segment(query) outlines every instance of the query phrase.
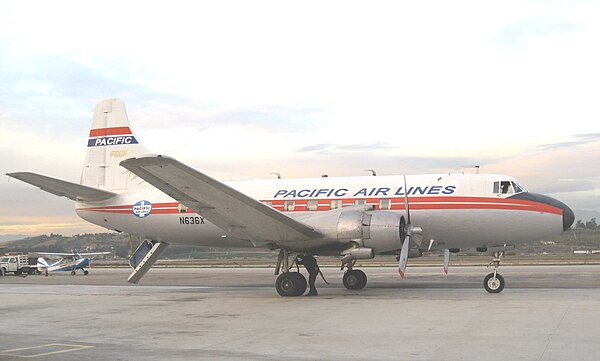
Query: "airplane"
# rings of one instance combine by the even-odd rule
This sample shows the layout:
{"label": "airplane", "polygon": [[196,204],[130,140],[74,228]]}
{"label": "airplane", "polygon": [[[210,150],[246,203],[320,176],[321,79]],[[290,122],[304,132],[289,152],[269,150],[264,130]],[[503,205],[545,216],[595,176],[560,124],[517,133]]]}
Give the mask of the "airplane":
{"label": "airplane", "polygon": [[89,271],[85,269],[91,267],[91,261],[93,256],[110,254],[110,252],[94,252],[80,253],[76,251],[70,253],[35,252],[31,252],[34,254],[50,257],[52,258],[59,257],[58,261],[50,264],[42,257],[37,258],[37,267],[39,272],[43,272],[46,270],[49,272],[66,271],[70,271],[72,275],[76,275],[76,270],[82,270],[84,275],[88,275]]}
{"label": "airplane", "polygon": [[295,253],[339,257],[343,274],[343,284],[348,289],[363,289],[367,282],[367,275],[354,267],[357,260],[373,258],[378,255],[397,255],[399,274],[403,279],[408,258],[429,250],[444,250],[444,271],[448,269],[450,254],[469,247],[491,254],[493,271],[484,278],[484,288],[492,294],[504,290],[505,282],[498,270],[502,256],[517,244],[538,240],[569,229],[574,220],[573,211],[565,204],[551,197],[530,192],[513,177],[507,175],[470,173],[387,176],[333,177],[286,179],[252,179],[219,175],[197,170],[171,157],[151,154],[140,142],[130,126],[123,101],[111,99],[98,103],[95,107],[80,184],[69,182],[30,172],[7,173],[7,175],[38,187],[45,191],[74,200],[77,214],[85,220],[105,228],[138,236],[143,240],[131,259],[134,270],[127,281],[136,284],[170,243],[219,247],[265,247],[279,252],[275,273],[275,287],[280,296],[299,296],[306,290],[306,277],[294,270],[290,259]]}

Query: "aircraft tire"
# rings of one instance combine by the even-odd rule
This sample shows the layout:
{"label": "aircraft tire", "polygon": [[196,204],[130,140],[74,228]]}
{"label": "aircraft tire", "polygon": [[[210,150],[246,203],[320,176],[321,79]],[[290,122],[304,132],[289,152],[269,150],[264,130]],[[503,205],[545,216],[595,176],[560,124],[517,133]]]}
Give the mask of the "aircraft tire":
{"label": "aircraft tire", "polygon": [[0,268],[0,277],[3,277],[5,274],[5,270],[4,268]]}
{"label": "aircraft tire", "polygon": [[71,271],[71,275],[74,276],[76,275],[76,273],[73,269],[73,271]]}
{"label": "aircraft tire", "polygon": [[359,270],[352,270],[345,272],[343,278],[343,282],[344,286],[348,289],[360,289],[364,288],[367,282],[367,276],[363,271]]}
{"label": "aircraft tire", "polygon": [[496,273],[496,278],[494,278],[494,273],[489,273],[484,279],[484,280],[483,284],[486,291],[490,293],[499,293],[504,289],[505,285],[505,280],[500,274]]}
{"label": "aircraft tire", "polygon": [[300,287],[298,290],[298,295],[300,296],[304,294],[308,286],[306,278],[300,273],[298,273],[300,281]]}
{"label": "aircraft tire", "polygon": [[303,294],[306,289],[307,282],[305,277],[301,274],[297,272],[284,272],[277,278],[276,283],[276,289],[279,295],[284,297],[291,296],[299,296]]}
{"label": "aircraft tire", "polygon": [[88,270],[84,270],[84,275],[88,275],[89,271],[88,273]]}

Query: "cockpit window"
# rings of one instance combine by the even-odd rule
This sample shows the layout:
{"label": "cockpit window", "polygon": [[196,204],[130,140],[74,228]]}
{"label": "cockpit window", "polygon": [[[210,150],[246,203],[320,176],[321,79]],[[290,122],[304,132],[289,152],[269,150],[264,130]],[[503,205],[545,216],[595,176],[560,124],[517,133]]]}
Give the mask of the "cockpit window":
{"label": "cockpit window", "polygon": [[493,185],[493,194],[513,194],[522,193],[528,191],[521,185],[515,181],[496,181]]}
{"label": "cockpit window", "polygon": [[495,182],[494,183],[494,194],[513,194],[514,192],[512,184],[510,181],[499,181]]}
{"label": "cockpit window", "polygon": [[514,189],[515,193],[520,193],[525,192],[525,189],[518,183],[513,181],[512,184],[512,185]]}

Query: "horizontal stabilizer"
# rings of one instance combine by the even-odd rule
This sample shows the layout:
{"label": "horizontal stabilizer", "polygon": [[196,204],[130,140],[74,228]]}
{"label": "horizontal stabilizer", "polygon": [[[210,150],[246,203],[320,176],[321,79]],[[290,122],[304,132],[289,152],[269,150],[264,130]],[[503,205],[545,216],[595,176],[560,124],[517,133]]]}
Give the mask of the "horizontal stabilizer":
{"label": "horizontal stabilizer", "polygon": [[8,176],[38,187],[42,190],[62,197],[66,197],[72,200],[77,201],[95,202],[109,199],[117,195],[114,193],[74,183],[57,179],[34,173],[26,172],[18,172],[16,173],[7,173]]}

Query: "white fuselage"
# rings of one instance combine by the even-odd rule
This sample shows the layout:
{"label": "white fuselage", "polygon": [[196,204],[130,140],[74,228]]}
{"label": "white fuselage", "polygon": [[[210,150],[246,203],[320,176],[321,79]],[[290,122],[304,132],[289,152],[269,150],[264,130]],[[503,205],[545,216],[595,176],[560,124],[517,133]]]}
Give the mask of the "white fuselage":
{"label": "white fuselage", "polygon": [[[462,248],[511,244],[537,240],[563,231],[563,208],[532,200],[515,198],[515,193],[527,193],[518,187],[515,178],[500,175],[458,174],[433,175],[415,175],[406,177],[409,206],[412,224],[422,228],[425,242],[433,241],[439,248]],[[376,211],[398,212],[405,216],[404,176],[370,176],[292,179],[252,180],[224,182],[229,186],[276,209],[291,217],[301,221],[319,213],[330,212],[334,209],[362,204],[373,205]],[[144,190],[128,194],[121,194],[115,199],[99,203],[77,203],[77,212],[80,217],[92,223],[111,229],[138,235],[144,238],[173,243],[220,247],[253,247],[250,241],[232,237],[202,217],[160,191],[149,186]],[[503,193],[497,186],[502,182],[512,182],[513,187]],[[375,253],[388,252],[398,244],[381,248],[374,246]]]}

